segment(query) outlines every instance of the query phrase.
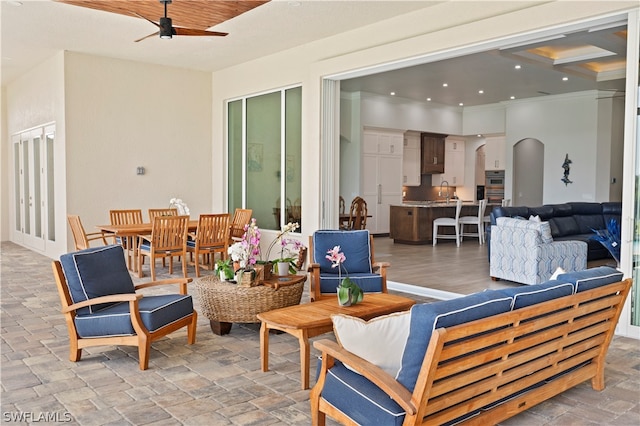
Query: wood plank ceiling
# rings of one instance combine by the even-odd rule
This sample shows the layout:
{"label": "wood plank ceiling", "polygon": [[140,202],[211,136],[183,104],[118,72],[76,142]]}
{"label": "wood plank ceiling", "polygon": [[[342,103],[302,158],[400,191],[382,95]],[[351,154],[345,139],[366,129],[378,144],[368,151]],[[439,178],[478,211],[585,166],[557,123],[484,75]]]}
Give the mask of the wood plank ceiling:
{"label": "wood plank ceiling", "polygon": [[[204,30],[221,23],[268,2],[270,0],[260,1],[199,0],[174,0],[167,6],[167,16],[173,19],[173,26]],[[164,4],[158,0],[115,1],[111,0],[54,0],[62,3],[110,12],[139,18],[135,14],[142,16],[156,22],[164,15]]]}

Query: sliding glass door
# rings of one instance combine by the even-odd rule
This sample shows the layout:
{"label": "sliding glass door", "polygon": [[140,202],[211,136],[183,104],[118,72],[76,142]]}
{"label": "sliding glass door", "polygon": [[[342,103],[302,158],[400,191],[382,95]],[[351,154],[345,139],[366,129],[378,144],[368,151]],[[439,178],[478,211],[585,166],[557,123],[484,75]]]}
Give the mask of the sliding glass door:
{"label": "sliding glass door", "polygon": [[301,222],[301,87],[295,87],[231,101],[227,105],[228,119],[228,203],[230,213],[236,208],[251,208],[260,228],[267,229],[279,229],[288,222]]}

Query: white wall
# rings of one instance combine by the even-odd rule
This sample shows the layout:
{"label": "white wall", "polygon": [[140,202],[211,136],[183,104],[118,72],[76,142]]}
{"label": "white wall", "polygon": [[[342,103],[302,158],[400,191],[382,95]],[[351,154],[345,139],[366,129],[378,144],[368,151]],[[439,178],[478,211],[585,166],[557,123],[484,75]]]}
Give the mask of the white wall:
{"label": "white wall", "polygon": [[426,131],[436,133],[459,135],[462,131],[462,108],[423,102],[419,102],[393,96],[384,96],[367,93],[362,93],[361,104],[362,126],[369,127],[375,127],[404,130]]}
{"label": "white wall", "polygon": [[[513,205],[520,205],[517,194],[512,194],[512,177],[513,147],[518,141],[528,138],[536,139],[544,143],[544,173],[543,204],[563,203],[569,201],[608,201],[608,199],[596,199],[596,184],[601,179],[608,180],[608,169],[604,172],[598,169],[597,156],[598,134],[597,130],[598,116],[597,94],[592,91],[565,96],[549,96],[536,101],[524,100],[507,104],[506,119],[506,136],[507,153],[506,157],[505,198],[512,198]],[[571,184],[565,185],[561,180],[564,171],[562,165],[567,153],[572,161],[570,173]]]}
{"label": "white wall", "polygon": [[[181,198],[189,207],[193,216],[212,211],[211,146],[211,81],[208,73],[71,53],[67,53],[65,61],[68,177],[67,206],[69,213],[80,214],[86,228],[91,229],[93,225],[109,222],[108,209],[141,208],[146,219],[146,209],[169,207],[170,198]],[[146,175],[136,175],[136,166],[146,167]]]}
{"label": "white wall", "polygon": [[[87,233],[95,231],[95,225],[109,222],[108,210],[122,208],[142,208],[145,216],[148,208],[169,207],[169,200],[174,197],[182,198],[189,206],[194,217],[201,213],[212,211],[211,76],[207,73],[66,52],[61,53],[9,85],[7,89],[7,105],[9,134],[51,121],[56,121],[56,235],[68,236],[68,241],[46,249],[47,256],[56,257],[72,248],[72,239],[66,223],[66,214],[80,214]],[[136,176],[137,165],[147,168],[144,176]]]}
{"label": "white wall", "polygon": [[502,104],[490,104],[480,106],[464,107],[463,114],[462,135],[477,135],[504,134],[505,130],[505,106]]}
{"label": "white wall", "polygon": [[[7,134],[3,134],[3,155],[5,151],[9,160],[13,158],[11,143],[11,135],[41,125],[54,122],[56,126],[54,157],[54,179],[56,183],[55,224],[56,228],[56,242],[45,247],[46,253],[51,254],[66,252],[66,223],[65,198],[66,166],[65,147],[66,141],[64,99],[64,53],[60,52],[29,71],[6,87],[6,126]],[[3,210],[3,217],[8,217],[11,224],[15,224],[15,205],[12,199],[8,201],[7,210]],[[7,161],[9,165],[3,175],[7,179],[9,188],[14,188],[14,170],[12,161]],[[13,238],[20,237],[11,231],[7,233],[3,233],[2,238]]]}

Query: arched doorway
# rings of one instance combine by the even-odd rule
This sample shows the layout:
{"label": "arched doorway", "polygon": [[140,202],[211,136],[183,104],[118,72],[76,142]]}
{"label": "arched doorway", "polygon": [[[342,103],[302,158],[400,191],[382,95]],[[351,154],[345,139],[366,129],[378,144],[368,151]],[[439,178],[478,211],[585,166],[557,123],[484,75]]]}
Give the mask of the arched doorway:
{"label": "arched doorway", "polygon": [[513,184],[512,205],[525,206],[539,206],[543,204],[544,153],[544,144],[539,140],[532,138],[526,138],[519,141],[514,145],[513,154]]}

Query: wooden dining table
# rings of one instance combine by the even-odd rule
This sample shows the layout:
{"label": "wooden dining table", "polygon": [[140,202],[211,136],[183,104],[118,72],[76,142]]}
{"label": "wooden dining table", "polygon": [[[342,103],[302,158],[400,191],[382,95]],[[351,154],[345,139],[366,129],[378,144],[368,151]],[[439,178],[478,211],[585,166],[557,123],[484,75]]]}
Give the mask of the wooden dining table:
{"label": "wooden dining table", "polygon": [[[137,256],[137,235],[150,235],[152,231],[153,225],[150,221],[145,223],[135,224],[102,225],[97,225],[96,228],[105,233],[108,234],[125,239],[133,248],[134,258]],[[189,220],[188,227],[189,232],[196,231],[198,224],[198,220]],[[127,257],[129,270],[135,271],[136,264],[135,259],[133,261],[130,255]]]}

